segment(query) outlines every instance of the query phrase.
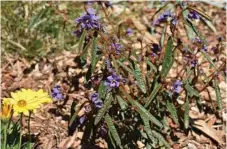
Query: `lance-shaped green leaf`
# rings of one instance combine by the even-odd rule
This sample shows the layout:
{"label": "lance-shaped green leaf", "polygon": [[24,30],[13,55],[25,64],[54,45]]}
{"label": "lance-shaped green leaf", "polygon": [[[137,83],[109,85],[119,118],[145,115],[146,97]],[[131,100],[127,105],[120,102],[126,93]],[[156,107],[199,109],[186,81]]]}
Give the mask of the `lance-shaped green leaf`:
{"label": "lance-shaped green leaf", "polygon": [[214,63],[210,57],[205,51],[201,50],[202,55],[208,60],[213,67],[217,70],[217,69]]}
{"label": "lance-shaped green leaf", "polygon": [[166,22],[161,36],[160,43],[161,47],[163,47],[165,39],[166,31],[168,25],[167,24]]}
{"label": "lance-shaped green leaf", "polygon": [[103,80],[100,84],[99,88],[98,89],[99,98],[101,99],[105,97],[106,93],[106,89],[107,90],[105,85]]}
{"label": "lance-shaped green leaf", "polygon": [[189,107],[190,109],[189,104],[188,96],[187,94],[186,101],[186,102],[184,106],[184,125],[186,129],[188,128],[189,124],[189,117],[190,119],[189,114]]}
{"label": "lance-shaped green leaf", "polygon": [[135,106],[140,114],[140,115],[144,116],[153,123],[161,128],[163,127],[162,123],[156,118],[148,111],[139,103],[136,101],[132,99],[131,98],[129,94],[125,92],[120,88],[121,92],[127,97],[129,102],[134,106]]}
{"label": "lance-shaped green leaf", "polygon": [[203,22],[214,32],[216,32],[216,28],[215,27],[211,21],[206,19],[207,18],[200,17]]}
{"label": "lance-shaped green leaf", "polygon": [[150,66],[150,67],[156,74],[157,70],[157,69],[155,65],[150,61],[148,57],[146,59],[147,64]]}
{"label": "lance-shaped green leaf", "polygon": [[187,18],[188,10],[185,10],[183,13],[183,20],[185,28],[186,29],[188,38],[191,40],[195,37],[195,33],[193,29],[189,23],[187,22]]}
{"label": "lance-shaped green leaf", "polygon": [[216,98],[219,110],[222,110],[221,95],[220,88],[219,89],[218,83],[216,79],[213,80],[215,81],[213,81],[216,95]]}
{"label": "lance-shaped green leaf", "polygon": [[112,94],[108,94],[106,99],[104,103],[104,105],[98,112],[95,118],[94,125],[97,125],[103,117],[105,114],[107,110],[108,112],[108,110],[111,106],[111,104],[113,100]]}
{"label": "lance-shaped green leaf", "polygon": [[179,125],[178,115],[177,114],[177,110],[174,104],[170,102],[169,101],[168,99],[167,102],[167,106],[166,104],[167,108],[167,109],[170,113],[175,123]]}
{"label": "lance-shaped green leaf", "polygon": [[174,47],[173,44],[172,38],[170,36],[167,42],[165,53],[163,62],[162,66],[161,75],[162,77],[166,77],[173,64],[174,60],[173,55],[173,51],[172,51]]}
{"label": "lance-shaped green leaf", "polygon": [[105,116],[105,120],[109,129],[109,131],[110,131],[113,138],[118,146],[122,149],[123,149],[123,148],[121,144],[121,140],[115,126],[114,125],[112,118],[107,114]]}
{"label": "lance-shaped green leaf", "polygon": [[134,73],[128,66],[124,65],[121,61],[117,60],[116,62],[124,69],[130,73],[128,74],[134,74]]}
{"label": "lance-shaped green leaf", "polygon": [[157,83],[156,84],[153,90],[149,96],[146,103],[144,107],[147,108],[155,97],[160,89],[161,89],[162,85]]}
{"label": "lance-shaped green leaf", "polygon": [[83,30],[82,34],[79,40],[79,42],[78,49],[80,53],[82,50],[85,37],[86,33],[86,30]]}
{"label": "lance-shaped green leaf", "polygon": [[194,89],[191,85],[187,84],[184,86],[189,95],[191,96],[195,95],[193,96],[199,97],[200,95],[198,91]]}
{"label": "lance-shaped green leaf", "polygon": [[146,93],[146,88],[144,80],[142,76],[142,74],[139,68],[135,62],[134,65],[134,72],[137,82],[138,85],[141,90],[145,95]]}
{"label": "lance-shaped green leaf", "polygon": [[127,109],[128,105],[128,103],[124,100],[123,100],[121,96],[117,95],[116,96],[116,97],[120,106],[123,111]]}
{"label": "lance-shaped green leaf", "polygon": [[155,144],[157,144],[157,140],[158,141],[153,135],[152,131],[150,127],[149,120],[145,118],[147,117],[142,115],[141,116],[141,117],[143,121],[144,125],[144,129],[147,135],[151,141]]}

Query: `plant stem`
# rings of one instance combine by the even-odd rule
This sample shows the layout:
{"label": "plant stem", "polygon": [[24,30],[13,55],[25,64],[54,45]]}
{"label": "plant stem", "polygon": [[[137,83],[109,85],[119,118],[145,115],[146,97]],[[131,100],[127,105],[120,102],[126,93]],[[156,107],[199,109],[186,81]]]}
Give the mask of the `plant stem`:
{"label": "plant stem", "polygon": [[4,128],[4,136],[3,149],[6,149],[7,139],[7,125],[5,125]]}
{"label": "plant stem", "polygon": [[30,123],[31,115],[31,111],[29,111],[28,124],[28,134],[29,140],[28,145],[28,149],[31,149],[31,141],[30,128]]}
{"label": "plant stem", "polygon": [[20,120],[20,132],[19,145],[18,149],[21,149],[22,137],[22,121],[23,113],[21,113]]}

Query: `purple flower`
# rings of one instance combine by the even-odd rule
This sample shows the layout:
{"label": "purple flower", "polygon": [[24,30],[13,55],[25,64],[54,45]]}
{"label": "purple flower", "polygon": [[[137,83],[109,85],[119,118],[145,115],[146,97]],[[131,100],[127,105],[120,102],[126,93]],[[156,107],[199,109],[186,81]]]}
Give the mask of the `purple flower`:
{"label": "purple flower", "polygon": [[115,74],[113,74],[110,76],[108,76],[106,82],[105,80],[105,84],[108,88],[109,86],[109,89],[116,88],[118,88],[120,84],[121,79],[120,76],[114,73]]}
{"label": "purple flower", "polygon": [[202,48],[203,51],[207,52],[208,50],[207,46],[205,45],[203,45]]}
{"label": "purple flower", "polygon": [[100,17],[96,15],[96,10],[91,8],[88,8],[87,11],[87,13],[83,15],[79,18],[78,17],[75,21],[76,23],[80,23],[81,29],[87,29],[85,30],[94,29],[98,29],[98,31],[101,27],[101,25],[99,21]]}
{"label": "purple flower", "polygon": [[173,17],[173,14],[169,11],[171,10],[168,10],[166,11],[157,18],[153,23],[153,25],[156,25],[162,22],[166,22],[169,18]]}
{"label": "purple flower", "polygon": [[223,39],[223,37],[222,36],[218,36],[218,40],[220,43]]}
{"label": "purple flower", "polygon": [[159,44],[155,43],[153,43],[152,46],[151,51],[152,49],[152,54],[153,56],[157,56],[161,51],[161,48]]}
{"label": "purple flower", "polygon": [[196,43],[201,44],[202,42],[202,41],[199,37],[195,37],[193,40],[193,43]]}
{"label": "purple flower", "polygon": [[52,90],[51,95],[53,96],[51,97],[57,100],[65,99],[64,98],[64,97],[62,93],[61,92],[61,87],[59,86],[55,86]]}
{"label": "purple flower", "polygon": [[175,27],[178,23],[178,21],[176,17],[174,16],[172,20],[171,21],[171,22]]}
{"label": "purple flower", "polygon": [[92,93],[91,100],[95,105],[97,108],[102,108],[103,106],[103,102],[100,98],[99,100],[99,96],[98,93],[94,93],[93,95]]}
{"label": "purple flower", "polygon": [[194,59],[190,61],[191,66],[194,67],[198,64],[198,60],[196,59]]}
{"label": "purple flower", "polygon": [[179,94],[182,88],[181,86],[184,84],[179,80],[177,80],[173,85],[173,91]]}
{"label": "purple flower", "polygon": [[82,124],[83,124],[86,119],[86,116],[84,115],[79,118],[79,123]]}
{"label": "purple flower", "polygon": [[188,18],[192,20],[194,20],[192,19],[196,20],[200,18],[200,15],[195,11],[190,11],[188,15]]}
{"label": "purple flower", "polygon": [[114,49],[117,54],[120,54],[120,50],[122,47],[123,46],[119,43],[112,43],[111,48]]}
{"label": "purple flower", "polygon": [[99,100],[94,101],[94,103],[97,109],[98,108],[102,108],[103,106],[103,101],[101,99],[97,99]]}
{"label": "purple flower", "polygon": [[131,36],[133,32],[134,31],[130,28],[129,27],[126,31],[126,34],[129,36]]}

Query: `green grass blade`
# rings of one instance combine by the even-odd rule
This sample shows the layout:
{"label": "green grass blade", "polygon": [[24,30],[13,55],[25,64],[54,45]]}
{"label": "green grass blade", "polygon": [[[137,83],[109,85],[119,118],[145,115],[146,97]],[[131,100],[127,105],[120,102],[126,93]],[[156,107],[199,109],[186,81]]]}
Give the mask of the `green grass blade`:
{"label": "green grass blade", "polygon": [[189,117],[190,119],[189,114],[189,110],[190,110],[188,96],[187,94],[186,101],[184,108],[185,112],[184,110],[184,125],[186,129],[188,129],[189,123]]}
{"label": "green grass blade", "polygon": [[121,96],[117,95],[116,96],[116,97],[120,106],[123,111],[127,109],[128,105],[128,103],[124,100],[123,100]]}
{"label": "green grass blade", "polygon": [[147,100],[147,101],[144,107],[147,108],[152,101],[155,97],[162,86],[161,84],[156,84],[153,91],[151,93]]}
{"label": "green grass blade", "polygon": [[200,97],[200,95],[198,91],[194,89],[191,85],[187,84],[184,86],[186,90],[190,96],[194,96],[193,95],[197,97]]}

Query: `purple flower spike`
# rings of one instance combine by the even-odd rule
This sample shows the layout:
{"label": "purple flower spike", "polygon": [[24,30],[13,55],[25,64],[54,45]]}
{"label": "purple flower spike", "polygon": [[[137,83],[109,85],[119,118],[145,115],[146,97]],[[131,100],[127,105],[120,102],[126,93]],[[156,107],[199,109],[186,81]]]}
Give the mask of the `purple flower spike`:
{"label": "purple flower spike", "polygon": [[111,48],[114,49],[117,54],[120,54],[120,50],[122,47],[123,46],[119,43],[112,43]]}
{"label": "purple flower spike", "polygon": [[159,44],[153,43],[152,46],[151,51],[152,49],[152,56],[156,56],[161,52],[161,48]]}
{"label": "purple flower spike", "polygon": [[129,27],[126,31],[126,33],[129,37],[130,36],[133,34],[133,30],[130,28]]}
{"label": "purple flower spike", "polygon": [[61,100],[65,98],[64,97],[62,93],[61,92],[61,87],[59,86],[55,86],[52,90],[51,95],[53,96],[51,97],[57,100]]}
{"label": "purple flower spike", "polygon": [[192,20],[194,20],[192,19],[196,20],[200,18],[200,15],[195,11],[190,11],[189,15],[188,13],[188,18]]}
{"label": "purple flower spike", "polygon": [[120,84],[121,79],[119,75],[115,74],[110,75],[112,76],[108,76],[106,82],[105,80],[105,85],[111,89],[114,88],[118,88]]}
{"label": "purple flower spike", "polygon": [[182,88],[181,86],[184,84],[179,80],[177,80],[173,85],[173,91],[179,94]]}
{"label": "purple flower spike", "polygon": [[176,26],[178,23],[178,21],[176,17],[174,16],[172,20],[171,21],[172,24],[176,27]]}

